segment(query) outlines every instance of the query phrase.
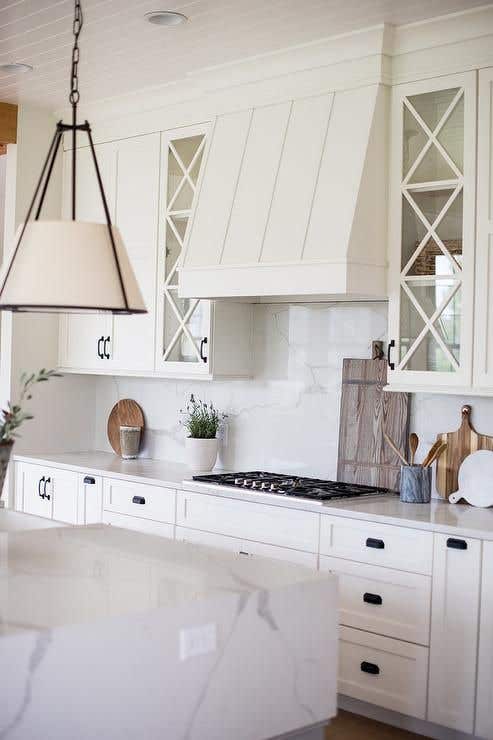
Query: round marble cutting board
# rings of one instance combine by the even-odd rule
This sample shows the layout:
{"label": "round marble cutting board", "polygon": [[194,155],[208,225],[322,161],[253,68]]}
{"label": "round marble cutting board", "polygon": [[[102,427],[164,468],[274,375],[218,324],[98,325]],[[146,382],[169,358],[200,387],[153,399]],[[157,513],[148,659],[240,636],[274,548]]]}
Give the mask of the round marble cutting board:
{"label": "round marble cutting board", "polygon": [[458,503],[462,498],[473,506],[482,507],[488,507],[493,505],[493,451],[487,450],[479,450],[466,457],[459,468],[458,477],[459,489],[449,496],[449,503]]}

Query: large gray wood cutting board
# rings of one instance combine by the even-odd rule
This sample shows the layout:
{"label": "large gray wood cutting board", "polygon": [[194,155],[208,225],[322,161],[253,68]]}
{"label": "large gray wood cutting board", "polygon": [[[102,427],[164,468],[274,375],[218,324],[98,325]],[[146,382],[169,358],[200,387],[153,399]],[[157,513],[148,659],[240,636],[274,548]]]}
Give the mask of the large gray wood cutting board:
{"label": "large gray wood cutting board", "polygon": [[339,438],[338,466],[337,475],[338,480],[350,483],[368,484],[398,490],[399,460],[386,443],[383,436],[384,430],[392,438],[406,458],[409,427],[410,399],[407,393],[384,392],[383,388],[387,381],[387,362],[383,359],[343,359]]}

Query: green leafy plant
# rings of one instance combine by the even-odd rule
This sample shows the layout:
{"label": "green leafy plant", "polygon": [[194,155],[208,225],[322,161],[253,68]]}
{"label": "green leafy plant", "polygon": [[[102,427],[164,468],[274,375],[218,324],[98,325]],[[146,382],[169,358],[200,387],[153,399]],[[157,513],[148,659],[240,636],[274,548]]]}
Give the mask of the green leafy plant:
{"label": "green leafy plant", "polygon": [[32,398],[32,387],[38,383],[46,382],[53,377],[60,377],[60,374],[53,370],[47,370],[43,368],[36,373],[29,374],[23,373],[20,378],[21,388],[19,398],[15,404],[8,402],[6,407],[0,413],[0,442],[4,444],[13,443],[14,439],[19,436],[16,432],[22,424],[26,421],[34,418],[31,414],[23,410],[23,403]]}
{"label": "green leafy plant", "polygon": [[189,433],[189,437],[200,439],[211,439],[215,438],[219,427],[226,415],[217,411],[212,403],[208,404],[195,398],[192,393],[185,409],[179,410],[185,417],[182,423]]}

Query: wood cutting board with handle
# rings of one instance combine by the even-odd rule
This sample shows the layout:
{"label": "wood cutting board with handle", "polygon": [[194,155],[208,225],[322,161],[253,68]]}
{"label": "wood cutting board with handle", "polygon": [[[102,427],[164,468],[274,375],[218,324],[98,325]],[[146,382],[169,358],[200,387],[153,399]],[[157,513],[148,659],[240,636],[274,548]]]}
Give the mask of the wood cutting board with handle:
{"label": "wood cutting board with handle", "polygon": [[493,450],[493,437],[477,433],[472,426],[470,418],[471,414],[471,406],[466,405],[461,408],[461,425],[456,431],[437,435],[437,439],[447,443],[447,448],[438,459],[437,463],[436,486],[438,493],[447,500],[450,495],[458,490],[458,473],[461,464],[468,455],[478,450]]}
{"label": "wood cutting board with handle", "polygon": [[391,437],[401,452],[406,458],[408,440],[410,403],[408,394],[397,392],[384,392],[383,388],[387,381],[387,364],[385,359],[344,359],[343,363],[340,417],[338,463],[337,477],[339,481],[383,487],[392,490],[398,490],[398,481],[401,464],[397,456],[386,443],[383,436],[385,431]]}

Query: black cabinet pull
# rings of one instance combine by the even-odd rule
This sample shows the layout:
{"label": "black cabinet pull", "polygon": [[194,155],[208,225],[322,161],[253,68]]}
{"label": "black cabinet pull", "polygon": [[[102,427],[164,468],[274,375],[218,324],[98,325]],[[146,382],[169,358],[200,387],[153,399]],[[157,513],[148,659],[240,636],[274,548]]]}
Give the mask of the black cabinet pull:
{"label": "black cabinet pull", "polygon": [[93,477],[87,476],[83,478],[83,483],[89,485],[95,484],[95,478]]}
{"label": "black cabinet pull", "polygon": [[248,556],[251,554],[245,551],[241,550],[239,551],[239,555]]}
{"label": "black cabinet pull", "polygon": [[207,362],[207,358],[208,359],[206,355],[204,355],[204,346],[208,344],[208,339],[209,338],[205,337],[201,340],[200,347],[200,358],[201,358],[203,362]]}
{"label": "black cabinet pull", "polygon": [[108,360],[110,359],[110,355],[107,349],[107,345],[110,341],[110,335],[103,340],[103,358]]}
{"label": "black cabinet pull", "polygon": [[103,353],[102,350],[101,345],[104,340],[104,337],[100,337],[98,341],[97,348],[97,352],[98,356],[100,359],[104,359]]}
{"label": "black cabinet pull", "polygon": [[45,481],[45,477],[43,476],[38,482],[38,495],[40,498],[44,498],[44,496],[41,492],[41,484]]}
{"label": "black cabinet pull", "polygon": [[468,545],[466,541],[461,539],[452,538],[448,538],[447,541],[447,547],[453,549],[463,550],[467,550]]}
{"label": "black cabinet pull", "polygon": [[46,492],[46,487],[48,483],[51,483],[51,478],[49,477],[47,478],[46,478],[44,482],[43,493],[42,497],[48,499],[46,500],[50,500],[51,499],[51,495]]}
{"label": "black cabinet pull", "polygon": [[145,498],[141,496],[134,496],[132,499],[132,503],[137,504],[144,505],[145,503]]}
{"label": "black cabinet pull", "polygon": [[379,666],[376,664],[364,661],[363,660],[360,667],[361,671],[372,675],[379,675],[380,671]]}
{"label": "black cabinet pull", "polygon": [[395,339],[394,341],[393,339],[389,341],[387,349],[387,361],[388,367],[392,370],[396,369],[395,368],[395,363],[391,362],[390,355],[391,357],[391,351],[395,346]]}
{"label": "black cabinet pull", "polygon": [[376,605],[382,605],[383,601],[381,596],[377,594],[374,594],[366,592],[363,596],[363,601],[366,603]]}
{"label": "black cabinet pull", "polygon": [[385,544],[383,540],[379,539],[369,538],[367,538],[366,542],[366,546],[369,548],[380,549],[384,549],[385,548]]}

